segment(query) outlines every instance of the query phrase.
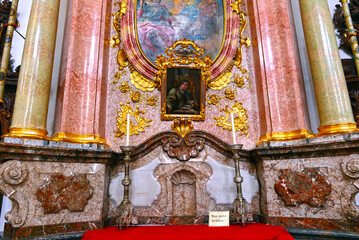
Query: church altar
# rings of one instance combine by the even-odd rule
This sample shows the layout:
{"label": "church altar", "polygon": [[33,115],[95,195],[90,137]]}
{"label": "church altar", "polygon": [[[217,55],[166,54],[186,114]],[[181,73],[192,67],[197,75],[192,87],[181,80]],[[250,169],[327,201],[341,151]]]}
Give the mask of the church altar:
{"label": "church altar", "polygon": [[[11,200],[12,208],[5,216],[4,239],[22,239],[94,230],[104,234],[119,231],[111,225],[120,224],[125,235],[133,232],[159,234],[163,228],[169,236],[180,229],[185,235],[197,230],[200,238],[211,232],[220,236],[263,231],[263,237],[275,230],[285,235],[285,228],[308,229],[358,232],[359,207],[355,199],[359,191],[359,131],[354,120],[326,0],[300,0],[302,19],[313,77],[312,82],[320,125],[313,129],[311,121],[317,118],[309,113],[301,64],[292,9],[291,0],[216,0],[190,1],[181,7],[181,1],[113,0],[69,0],[63,45],[52,136],[48,136],[47,122],[52,68],[59,7],[59,0],[34,0],[14,108],[10,129],[0,143],[0,192]],[[210,211],[229,211],[233,222],[246,224],[245,228],[235,225],[228,228],[206,228]],[[133,225],[155,225],[162,227]]]}

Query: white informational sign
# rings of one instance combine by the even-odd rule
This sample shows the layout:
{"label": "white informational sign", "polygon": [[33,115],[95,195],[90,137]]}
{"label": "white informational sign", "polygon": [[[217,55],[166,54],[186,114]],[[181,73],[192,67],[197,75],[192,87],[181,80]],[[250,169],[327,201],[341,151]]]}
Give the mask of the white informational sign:
{"label": "white informational sign", "polygon": [[210,227],[221,226],[229,226],[229,211],[210,211],[209,214],[209,225]]}

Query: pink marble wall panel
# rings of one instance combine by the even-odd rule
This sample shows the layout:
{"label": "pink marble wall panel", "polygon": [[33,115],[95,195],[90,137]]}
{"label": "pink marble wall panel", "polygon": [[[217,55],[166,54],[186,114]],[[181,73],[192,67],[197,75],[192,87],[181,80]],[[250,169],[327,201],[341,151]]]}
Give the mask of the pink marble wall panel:
{"label": "pink marble wall panel", "polygon": [[257,7],[259,23],[258,21],[255,27],[259,28],[259,37],[258,42],[262,43],[257,47],[262,47],[263,55],[263,63],[265,82],[262,78],[263,90],[268,92],[262,96],[268,97],[268,100],[264,99],[264,102],[268,101],[268,106],[264,105],[270,116],[271,129],[267,129],[267,133],[274,132],[284,132],[302,129],[310,129],[305,96],[299,55],[290,0],[258,0],[253,2],[254,8]]}
{"label": "pink marble wall panel", "polygon": [[104,63],[100,60],[104,53],[99,51],[102,46],[100,42],[101,36],[104,36],[102,32],[103,24],[102,17],[104,9],[103,6],[107,6],[107,2],[99,1],[75,0],[70,0],[68,4],[68,9],[66,26],[65,30],[64,47],[62,55],[61,71],[60,76],[56,115],[55,132],[61,132],[87,134],[94,134],[94,128],[96,107],[97,89],[102,86],[101,81],[97,81],[101,76],[99,69]]}

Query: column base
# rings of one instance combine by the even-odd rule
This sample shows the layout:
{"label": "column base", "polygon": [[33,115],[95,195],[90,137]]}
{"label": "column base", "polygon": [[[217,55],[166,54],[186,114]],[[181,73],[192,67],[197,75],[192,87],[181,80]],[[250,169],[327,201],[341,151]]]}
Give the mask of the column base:
{"label": "column base", "polygon": [[44,130],[29,128],[10,128],[9,131],[10,132],[6,134],[1,136],[1,138],[7,137],[16,138],[39,139],[44,140],[52,140],[48,137],[47,136],[47,132],[48,131]]}
{"label": "column base", "polygon": [[75,143],[86,144],[99,144],[109,146],[106,142],[106,139],[98,135],[92,134],[82,134],[70,133],[60,132],[51,137],[52,142],[53,141],[59,141]]}
{"label": "column base", "polygon": [[286,132],[277,132],[267,133],[259,138],[259,142],[256,144],[258,145],[265,142],[276,141],[288,141],[297,140],[305,138],[309,138],[314,137],[314,133],[311,132],[311,131],[304,129],[305,130],[300,129],[298,130],[297,130]]}
{"label": "column base", "polygon": [[315,135],[316,137],[323,136],[341,134],[343,134],[355,132],[359,132],[359,129],[357,128],[356,123],[346,123],[344,124],[333,124],[321,127],[318,128],[319,133]]}

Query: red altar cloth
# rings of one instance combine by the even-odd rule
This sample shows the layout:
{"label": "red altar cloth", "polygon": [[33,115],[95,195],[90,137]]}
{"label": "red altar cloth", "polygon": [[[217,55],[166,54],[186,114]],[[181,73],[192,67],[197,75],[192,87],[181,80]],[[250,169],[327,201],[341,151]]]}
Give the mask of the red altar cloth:
{"label": "red altar cloth", "polygon": [[247,224],[244,228],[240,225],[233,225],[229,227],[209,227],[206,225],[173,225],[151,226],[142,226],[134,227],[134,226],[123,228],[121,232],[118,227],[112,226],[103,229],[87,231],[83,234],[82,240],[160,240],[164,239],[173,240],[210,240],[214,239],[223,240],[295,240],[283,227],[267,225],[258,223],[254,223],[252,224]]}

